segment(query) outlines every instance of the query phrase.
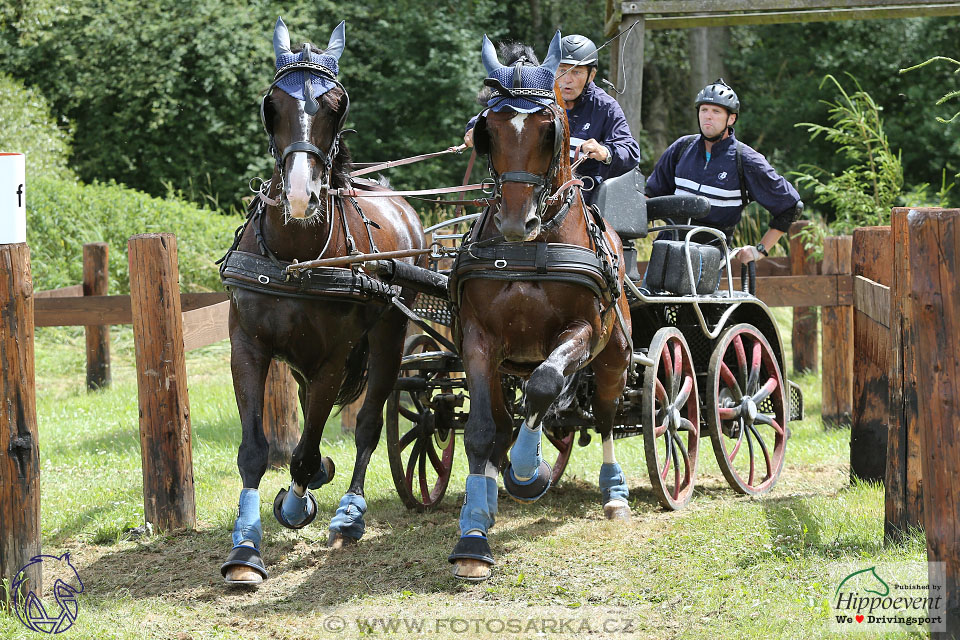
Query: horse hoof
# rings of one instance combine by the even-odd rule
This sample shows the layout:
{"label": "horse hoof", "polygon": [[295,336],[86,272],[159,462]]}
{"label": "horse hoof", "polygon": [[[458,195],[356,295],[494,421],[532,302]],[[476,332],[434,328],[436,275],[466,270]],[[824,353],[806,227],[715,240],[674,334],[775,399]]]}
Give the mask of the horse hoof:
{"label": "horse hoof", "polygon": [[453,576],[459,579],[472,582],[479,582],[489,579],[492,573],[492,565],[481,560],[465,558],[456,560],[453,564],[452,571]]}
{"label": "horse hoof", "polygon": [[289,523],[282,513],[282,506],[284,499],[288,492],[287,489],[281,488],[275,498],[273,507],[275,519],[283,526],[290,529],[301,529],[312,523],[316,517],[318,512],[318,504],[316,499],[310,491],[306,491],[305,495],[312,506],[312,513],[306,517],[304,521],[298,524]]}
{"label": "horse hoof", "polygon": [[226,584],[243,585],[258,585],[263,582],[263,577],[260,573],[249,567],[245,566],[231,566],[226,571],[224,577]]}
{"label": "horse hoof", "polygon": [[308,489],[317,489],[332,481],[334,479],[336,467],[332,458],[325,456],[321,459],[322,468],[314,476],[308,484]]}
{"label": "horse hoof", "polygon": [[631,517],[631,511],[629,505],[628,505],[618,501],[604,505],[604,515],[606,519],[617,521],[629,521]]}
{"label": "horse hoof", "polygon": [[327,547],[333,550],[338,550],[347,547],[355,546],[359,541],[355,539],[344,535],[340,533],[331,531],[328,537]]}
{"label": "horse hoof", "polygon": [[516,480],[512,470],[512,465],[509,461],[502,473],[504,488],[508,495],[516,501],[524,503],[536,502],[551,488],[552,468],[546,460],[541,460],[535,479],[524,484]]}

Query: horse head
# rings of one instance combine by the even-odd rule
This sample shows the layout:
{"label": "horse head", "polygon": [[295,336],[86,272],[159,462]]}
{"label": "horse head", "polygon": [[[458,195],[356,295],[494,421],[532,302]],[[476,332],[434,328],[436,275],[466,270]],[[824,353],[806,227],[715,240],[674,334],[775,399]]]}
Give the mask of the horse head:
{"label": "horse head", "polygon": [[349,107],[349,96],[338,80],[338,64],[345,42],[343,21],[335,28],[325,49],[320,51],[308,43],[291,50],[289,33],[282,19],[278,18],[273,37],[277,74],[261,103],[261,119],[270,140],[270,149],[276,160],[274,178],[281,184],[280,205],[286,218],[309,219],[325,211],[326,190],[332,187],[346,186],[348,154],[340,139]]}
{"label": "horse head", "polygon": [[543,65],[534,65],[522,57],[509,67],[500,64],[495,49],[487,36],[483,38],[482,57],[488,76],[484,83],[492,90],[487,110],[478,118],[474,132],[474,140],[478,153],[487,155],[489,168],[500,203],[493,221],[507,242],[531,240],[539,236],[549,196],[557,179],[570,173],[567,150],[569,142],[565,110],[561,109],[555,86],[555,77],[560,58],[561,36],[557,31]]}

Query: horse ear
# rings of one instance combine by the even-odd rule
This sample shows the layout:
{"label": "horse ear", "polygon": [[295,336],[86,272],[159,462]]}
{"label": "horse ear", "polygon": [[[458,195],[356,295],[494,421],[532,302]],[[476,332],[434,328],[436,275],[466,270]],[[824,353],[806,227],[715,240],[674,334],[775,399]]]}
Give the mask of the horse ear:
{"label": "horse ear", "polygon": [[561,42],[562,38],[559,30],[557,30],[550,44],[547,56],[540,68],[548,69],[555,77],[561,57]]}
{"label": "horse ear", "polygon": [[275,28],[273,39],[273,44],[276,58],[278,58],[282,55],[291,53],[289,32],[281,17],[278,17]]}
{"label": "horse ear", "polygon": [[326,49],[324,53],[338,60],[343,52],[345,45],[345,21],[341,21],[332,33]]}
{"label": "horse ear", "polygon": [[490,76],[494,70],[495,71],[503,67],[500,63],[494,46],[487,36],[484,34],[482,41],[482,53],[481,51],[482,60],[488,76]]}

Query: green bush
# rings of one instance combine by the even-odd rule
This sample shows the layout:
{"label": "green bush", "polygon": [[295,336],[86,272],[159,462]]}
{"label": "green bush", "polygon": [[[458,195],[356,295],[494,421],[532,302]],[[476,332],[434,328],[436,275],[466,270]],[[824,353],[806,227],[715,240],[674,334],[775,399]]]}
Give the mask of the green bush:
{"label": "green bush", "polygon": [[77,284],[82,281],[82,247],[83,243],[103,241],[109,244],[111,294],[129,294],[129,277],[127,242],[130,236],[141,233],[173,232],[177,237],[181,289],[188,291],[220,290],[218,270],[214,263],[231,244],[234,230],[242,220],[236,216],[226,216],[174,199],[158,199],[114,183],[85,185],[71,181],[38,176],[28,180],[27,203],[27,239],[30,247],[34,289],[41,290]]}
{"label": "green bush", "polygon": [[37,89],[24,87],[22,82],[0,73],[0,111],[3,115],[0,130],[0,151],[22,153],[26,155],[26,170],[28,179],[41,175],[66,179],[75,175],[67,165],[67,159],[71,152],[71,135],[68,130],[59,128],[51,115],[47,101]]}

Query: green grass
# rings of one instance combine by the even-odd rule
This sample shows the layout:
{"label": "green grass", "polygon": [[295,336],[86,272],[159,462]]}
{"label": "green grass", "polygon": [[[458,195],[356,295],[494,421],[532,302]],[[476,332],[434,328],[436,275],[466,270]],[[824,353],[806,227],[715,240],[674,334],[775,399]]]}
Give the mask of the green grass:
{"label": "green grass", "polygon": [[[491,543],[498,562],[493,579],[478,585],[459,584],[450,575],[446,557],[455,541],[466,470],[464,453],[459,449],[448,494],[436,511],[420,515],[405,510],[396,496],[384,445],[377,450],[367,476],[367,534],[359,546],[334,553],[325,548],[326,526],[346,485],[355,454],[351,439],[342,435],[337,417],[328,424],[322,450],[337,461],[338,477],[316,493],[322,509],[316,523],[298,532],[281,529],[269,512],[274,493],[289,482],[287,471],[272,470],[262,479],[264,554],[272,577],[256,590],[225,588],[218,567],[227,553],[240,483],[235,463],[240,428],[229,373],[229,344],[221,343],[187,354],[198,526],[195,531],[130,540],[124,532],[143,523],[137,401],[130,329],[112,331],[113,387],[93,394],[83,390],[83,336],[79,329],[38,329],[36,353],[40,442],[43,553],[70,553],[85,585],[76,626],[63,637],[104,638],[284,638],[357,637],[357,617],[393,620],[399,630],[366,629],[366,637],[497,637],[538,637],[745,638],[830,638],[828,600],[836,586],[829,573],[844,563],[926,559],[922,533],[916,531],[902,546],[883,546],[883,489],[878,485],[848,482],[848,429],[823,430],[819,417],[819,377],[799,376],[806,400],[807,420],[793,424],[785,469],[774,491],[761,498],[740,497],[726,486],[708,443],[701,447],[696,495],[685,510],[667,514],[658,507],[647,478],[641,437],[617,441],[617,455],[628,476],[633,514],[630,524],[614,524],[603,520],[596,481],[602,456],[598,440],[575,451],[562,481],[535,505],[520,505],[502,497]],[[0,613],[0,638],[35,638],[15,619]],[[427,626],[420,634],[403,629],[421,618]],[[789,336],[789,315],[777,312],[785,334]]]}

